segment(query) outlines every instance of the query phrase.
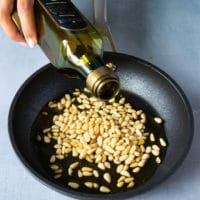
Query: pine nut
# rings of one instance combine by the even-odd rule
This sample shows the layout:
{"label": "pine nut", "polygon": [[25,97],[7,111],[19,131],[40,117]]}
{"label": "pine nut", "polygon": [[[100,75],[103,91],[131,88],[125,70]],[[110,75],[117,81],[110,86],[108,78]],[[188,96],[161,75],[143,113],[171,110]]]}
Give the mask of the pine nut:
{"label": "pine nut", "polygon": [[152,149],[155,150],[160,151],[160,150],[159,146],[154,144],[153,146],[152,144]]}
{"label": "pine nut", "polygon": [[82,172],[83,176],[92,176],[94,174],[92,172],[84,171]]}
{"label": "pine nut", "polygon": [[56,179],[59,179],[62,175],[63,174],[58,174],[54,175],[55,180]]}
{"label": "pine nut", "polygon": [[56,161],[56,157],[57,156],[53,155],[51,156],[49,161],[51,162],[49,163],[54,163]]}
{"label": "pine nut", "polygon": [[84,159],[85,158],[87,154],[86,150],[85,150],[81,151],[81,152],[79,156],[80,159]]}
{"label": "pine nut", "polygon": [[93,171],[93,169],[89,167],[83,167],[80,169],[84,172],[89,172]]}
{"label": "pine nut", "polygon": [[155,137],[153,133],[151,133],[150,136],[150,140],[151,142],[155,142]]}
{"label": "pine nut", "polygon": [[161,161],[160,157],[156,157],[156,158],[155,160],[158,165],[159,163],[160,165]]}
{"label": "pine nut", "polygon": [[144,167],[145,163],[146,165],[146,160],[143,160],[139,162],[138,165],[140,167]]}
{"label": "pine nut", "polygon": [[105,162],[104,164],[106,168],[110,169],[111,167],[110,163],[109,162]]}
{"label": "pine nut", "polygon": [[129,183],[133,181],[135,179],[133,177],[129,177],[124,180],[125,183]]}
{"label": "pine nut", "polygon": [[117,187],[120,188],[124,186],[124,182],[117,182]]}
{"label": "pine nut", "polygon": [[99,192],[108,193],[110,192],[110,189],[109,188],[105,186],[101,186],[99,190],[101,191]]}
{"label": "pine nut", "polygon": [[131,188],[135,185],[134,182],[130,182],[127,186],[127,188]]}
{"label": "pine nut", "polygon": [[68,186],[69,186],[74,189],[78,189],[79,188],[79,184],[75,182],[68,182]]}
{"label": "pine nut", "polygon": [[[67,156],[72,156],[81,160],[92,163],[91,165],[82,166],[82,161],[77,161],[70,164],[68,168],[68,175],[72,176],[74,172],[76,172],[78,177],[80,178],[84,176],[84,185],[89,188],[97,188],[102,192],[108,193],[112,190],[104,185],[99,187],[98,183],[92,182],[88,179],[93,178],[97,179],[101,176],[102,170],[105,170],[102,176],[107,183],[111,183],[111,173],[111,164],[113,163],[117,165],[115,173],[120,176],[115,184],[119,188],[123,187],[130,188],[134,187],[134,179],[129,171],[132,170],[132,173],[139,173],[149,160],[150,156],[155,156],[155,162],[159,164],[161,161],[159,156],[162,150],[158,145],[165,147],[167,146],[167,142],[161,137],[159,139],[159,144],[155,143],[156,139],[154,133],[149,133],[146,129],[146,123],[148,119],[143,110],[135,110],[130,103],[127,103],[125,97],[121,97],[118,101],[114,98],[106,102],[100,100],[95,97],[92,97],[88,89],[84,88],[83,90],[75,89],[71,94],[67,94],[58,101],[52,101],[48,103],[49,108],[54,110],[57,114],[53,117],[51,126],[42,130],[45,135],[41,138],[45,143],[55,142],[53,155],[50,157],[49,162],[54,163],[59,160],[63,160]],[[55,177],[61,177],[64,169],[60,169],[58,165],[52,164],[50,166],[54,171]],[[75,189],[81,187],[77,182],[68,182],[68,185]],[[158,117],[154,117],[155,123],[160,124],[164,121]],[[91,168],[95,164],[101,171]],[[145,145],[150,139],[150,146]],[[42,136],[38,134],[36,137]],[[77,168],[77,171],[72,171]],[[78,167],[80,164],[81,168]]]}
{"label": "pine nut", "polygon": [[166,147],[167,145],[167,144],[163,138],[161,138],[159,139],[161,146]]}
{"label": "pine nut", "polygon": [[93,183],[91,182],[85,182],[84,185],[89,188],[93,188]]}
{"label": "pine nut", "polygon": [[160,153],[161,152],[155,149],[154,150],[153,148],[152,153],[154,156],[159,156]]}
{"label": "pine nut", "polygon": [[150,157],[149,154],[143,154],[142,159],[145,160],[146,160]]}
{"label": "pine nut", "polygon": [[148,146],[146,147],[146,151],[144,151],[148,154],[151,153],[151,148],[152,147]]}
{"label": "pine nut", "polygon": [[128,155],[122,155],[119,159],[121,162],[126,160],[128,157]]}
{"label": "pine nut", "polygon": [[135,173],[139,173],[139,172],[141,168],[139,167],[137,167],[132,170],[134,174]]}
{"label": "pine nut", "polygon": [[127,177],[130,177],[130,173],[129,172],[124,170],[125,171],[121,171],[120,174]]}
{"label": "pine nut", "polygon": [[130,154],[134,154],[134,153],[136,150],[136,145],[133,145],[130,150]]}
{"label": "pine nut", "polygon": [[51,141],[51,140],[48,136],[44,136],[44,142],[46,143],[50,143]]}
{"label": "pine nut", "polygon": [[68,168],[68,175],[70,175],[71,176],[73,172],[74,171],[70,168]]}
{"label": "pine nut", "polygon": [[109,146],[105,146],[105,150],[106,150],[112,154],[114,153],[114,150]]}
{"label": "pine nut", "polygon": [[91,139],[89,134],[85,133],[84,136],[84,137],[86,141],[87,142],[91,141],[89,140]]}
{"label": "pine nut", "polygon": [[116,146],[116,150],[118,151],[122,151],[126,148],[122,145],[120,146]]}
{"label": "pine nut", "polygon": [[54,173],[59,174],[63,172],[63,170],[62,169],[58,169],[54,171]]}
{"label": "pine nut", "polygon": [[125,164],[128,165],[132,162],[135,156],[133,155],[129,155],[129,157],[125,160]]}
{"label": "pine nut", "polygon": [[93,183],[93,188],[97,189],[99,187],[98,183]]}
{"label": "pine nut", "polygon": [[79,178],[83,177],[83,172],[82,174],[81,170],[78,170],[78,176]]}
{"label": "pine nut", "polygon": [[140,153],[136,151],[135,150],[134,155],[137,157],[141,156],[140,155]]}
{"label": "pine nut", "polygon": [[130,165],[131,168],[134,168],[138,166],[138,163],[136,162],[132,162]]}
{"label": "pine nut", "polygon": [[62,152],[61,148],[57,148],[56,151],[57,156],[58,155],[62,154]]}
{"label": "pine nut", "polygon": [[42,112],[42,115],[47,116],[48,114],[48,112],[44,112],[46,111]]}
{"label": "pine nut", "polygon": [[52,170],[56,170],[59,169],[59,166],[54,164],[50,166]]}
{"label": "pine nut", "polygon": [[69,167],[69,168],[74,169],[79,165],[79,162],[76,162],[72,163]]}
{"label": "pine nut", "polygon": [[60,160],[63,160],[64,159],[64,155],[63,155],[59,154],[61,155],[56,155],[56,158]]}
{"label": "pine nut", "polygon": [[98,136],[97,141],[99,146],[102,146],[103,142],[103,140],[101,136]]}
{"label": "pine nut", "polygon": [[119,173],[123,170],[124,166],[125,165],[120,164],[122,165],[118,165],[116,169],[116,172]]}
{"label": "pine nut", "polygon": [[99,176],[99,172],[96,170],[94,170],[93,173],[94,176],[98,178]]}
{"label": "pine nut", "polygon": [[124,104],[125,102],[125,98],[124,97],[119,100],[119,104]]}
{"label": "pine nut", "polygon": [[138,141],[138,145],[142,145],[146,142],[142,139],[141,139]]}
{"label": "pine nut", "polygon": [[65,154],[67,154],[71,152],[72,151],[71,148],[65,148]]}
{"label": "pine nut", "polygon": [[136,112],[138,116],[142,114],[143,111],[141,110],[140,110],[136,111]]}
{"label": "pine nut", "polygon": [[160,124],[164,121],[159,117],[154,117],[154,121],[158,124]]}
{"label": "pine nut", "polygon": [[39,143],[42,139],[40,135],[37,135],[36,138]]}
{"label": "pine nut", "polygon": [[58,142],[56,143],[61,145],[62,144],[62,140],[61,137],[58,137],[57,141]]}
{"label": "pine nut", "polygon": [[119,182],[125,182],[123,181],[127,178],[124,176],[120,176],[118,180],[116,181]]}
{"label": "pine nut", "polygon": [[141,121],[142,123],[146,123],[146,116],[143,112],[140,117],[141,117]]}
{"label": "pine nut", "polygon": [[103,176],[104,179],[109,183],[111,183],[111,175],[109,173],[105,173]]}
{"label": "pine nut", "polygon": [[100,163],[102,159],[102,156],[100,155],[99,154],[96,158],[96,162],[95,160],[96,163]]}
{"label": "pine nut", "polygon": [[105,167],[103,163],[99,163],[98,166],[99,169],[104,170],[105,170]]}

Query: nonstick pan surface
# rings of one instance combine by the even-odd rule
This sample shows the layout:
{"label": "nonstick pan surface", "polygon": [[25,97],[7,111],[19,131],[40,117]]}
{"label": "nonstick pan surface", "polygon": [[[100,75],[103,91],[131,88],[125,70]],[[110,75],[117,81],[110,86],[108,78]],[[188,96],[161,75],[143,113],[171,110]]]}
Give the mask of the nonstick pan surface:
{"label": "nonstick pan surface", "polygon": [[117,53],[110,53],[106,52],[104,56],[105,61],[114,63],[117,67],[116,72],[120,78],[122,94],[127,98],[129,102],[148,113],[153,113],[163,118],[165,122],[164,125],[165,131],[168,141],[167,153],[163,162],[157,169],[154,175],[145,183],[139,187],[128,192],[116,194],[99,195],[77,192],[57,183],[47,172],[39,161],[36,153],[37,151],[31,140],[31,132],[33,124],[37,116],[40,111],[48,101],[58,98],[70,90],[77,88],[81,88],[85,87],[85,82],[82,78],[65,77],[49,64],[45,66],[31,76],[23,85],[19,90],[16,95],[11,106],[9,116],[9,128],[10,138],[15,151],[22,162],[26,167],[31,172],[45,184],[50,187],[69,196],[81,199],[125,199],[146,191],[157,185],[172,174],[181,164],[189,149],[193,136],[193,118],[190,106],[184,94],[178,85],[165,73],[153,65],[135,57]]}

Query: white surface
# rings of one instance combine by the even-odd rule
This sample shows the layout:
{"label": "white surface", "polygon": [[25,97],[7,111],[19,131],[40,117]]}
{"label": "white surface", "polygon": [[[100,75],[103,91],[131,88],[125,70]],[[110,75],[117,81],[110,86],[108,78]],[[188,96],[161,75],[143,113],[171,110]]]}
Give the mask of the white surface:
{"label": "white surface", "polygon": [[[163,1],[153,0],[149,1],[133,0],[123,0],[124,4],[121,4],[122,0],[108,0],[112,10],[109,15],[109,21],[117,47],[119,51],[143,58],[158,66],[168,73],[173,78],[174,78],[184,91],[190,102],[193,110],[195,121],[195,133],[193,143],[190,152],[181,167],[172,176],[159,186],[144,194],[138,196],[134,199],[141,200],[194,200],[200,198],[200,192],[199,188],[200,182],[200,158],[199,154],[200,150],[200,137],[199,133],[200,127],[200,30],[199,22],[200,16],[200,4],[198,0],[193,0],[189,1],[185,0],[181,1],[175,0]],[[15,94],[23,82],[35,71],[49,62],[38,47],[31,49],[19,45],[8,39],[0,28],[0,72],[1,76],[0,81],[0,132],[1,136],[0,143],[0,200],[64,200],[71,199],[48,188],[40,183],[34,178],[30,174],[19,161],[12,148],[8,136],[7,121],[10,104]],[[125,13],[129,13],[129,18],[125,20]],[[87,13],[87,9],[84,3],[83,10]]]}

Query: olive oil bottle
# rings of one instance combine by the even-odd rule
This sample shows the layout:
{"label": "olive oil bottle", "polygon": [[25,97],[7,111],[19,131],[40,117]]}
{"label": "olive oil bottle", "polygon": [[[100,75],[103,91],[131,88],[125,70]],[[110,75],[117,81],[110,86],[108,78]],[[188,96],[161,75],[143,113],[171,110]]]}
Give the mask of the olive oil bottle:
{"label": "olive oil bottle", "polygon": [[[111,98],[117,94],[119,90],[119,79],[112,69],[106,67],[103,61],[103,40],[101,36],[91,24],[80,12],[70,0],[36,0],[35,5],[35,9],[36,25],[38,33],[38,37],[39,45],[50,61],[56,68],[61,69],[71,68],[74,69],[80,73],[85,77],[87,88],[96,96],[103,99],[107,99]],[[13,15],[13,19],[20,31],[20,23],[16,11]]]}

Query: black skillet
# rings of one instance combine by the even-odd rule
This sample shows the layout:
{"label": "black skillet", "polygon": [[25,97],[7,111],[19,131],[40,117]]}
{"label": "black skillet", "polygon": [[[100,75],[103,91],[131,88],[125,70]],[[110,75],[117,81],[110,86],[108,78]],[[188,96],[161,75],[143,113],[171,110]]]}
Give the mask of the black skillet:
{"label": "black skillet", "polygon": [[105,53],[104,58],[106,62],[113,62],[117,67],[116,72],[120,78],[122,92],[132,104],[148,113],[153,113],[163,118],[165,122],[164,127],[168,142],[167,152],[164,160],[155,173],[149,180],[135,189],[122,193],[101,195],[88,193],[77,192],[57,183],[56,181],[52,179],[41,163],[38,159],[35,147],[31,139],[31,132],[33,124],[39,112],[47,102],[61,96],[66,92],[76,88],[85,87],[85,80],[67,77],[65,77],[49,64],[45,66],[31,76],[23,85],[19,90],[16,95],[11,106],[9,116],[9,128],[10,138],[15,151],[20,159],[27,169],[44,183],[52,188],[69,196],[80,199],[122,199],[129,198],[146,191],[157,185],[172,174],[181,164],[189,149],[193,136],[193,118],[190,106],[185,95],[178,85],[165,73],[153,65],[135,57],[117,53]]}

